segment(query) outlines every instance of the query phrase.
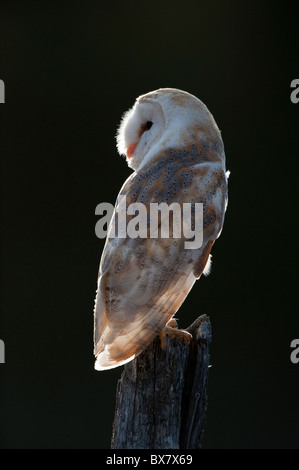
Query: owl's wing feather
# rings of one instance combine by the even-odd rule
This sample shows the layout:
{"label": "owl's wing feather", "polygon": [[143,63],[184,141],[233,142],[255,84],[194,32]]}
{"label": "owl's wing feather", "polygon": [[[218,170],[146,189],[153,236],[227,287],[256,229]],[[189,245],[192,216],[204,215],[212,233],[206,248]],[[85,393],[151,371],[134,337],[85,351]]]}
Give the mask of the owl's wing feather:
{"label": "owl's wing feather", "polygon": [[[134,320],[124,324],[119,328],[118,321],[107,321],[98,342],[96,343],[95,354],[97,357],[95,369],[100,370],[109,369],[124,364],[132,359],[148,346],[178,309],[186,297],[196,279],[191,272],[190,275],[181,279],[174,286],[163,293],[156,301],[153,306],[149,309],[149,305],[146,303],[137,310],[135,306],[131,306],[135,313]],[[126,312],[117,312],[124,315],[125,318]],[[103,310],[99,313],[103,316]],[[99,314],[98,309],[95,314]]]}
{"label": "owl's wing feather", "polygon": [[[201,178],[202,174],[207,175],[207,169],[200,166],[192,169],[192,178],[188,178],[188,184],[177,184],[175,194],[170,198],[168,189],[174,177],[176,182],[181,181],[178,169],[172,177],[168,177],[168,186],[161,181],[161,170],[158,176],[152,167],[148,176],[145,171],[142,178],[138,173],[128,179],[119,194],[126,195],[128,204],[137,201],[145,203],[149,207],[149,202],[164,201],[171,202],[176,201],[185,202],[206,200],[204,219],[204,237],[202,246],[197,249],[184,249],[184,239],[122,238],[109,238],[109,231],[101,260],[94,314],[95,320],[94,335],[96,363],[94,367],[98,370],[110,369],[126,363],[147,347],[180,307],[197,278],[201,275],[207,263],[212,246],[221,229],[225,210],[215,204],[215,198],[223,198],[223,194],[219,195],[217,191],[221,191],[221,184],[216,191],[212,187],[210,198]],[[110,229],[116,216],[114,211]]]}

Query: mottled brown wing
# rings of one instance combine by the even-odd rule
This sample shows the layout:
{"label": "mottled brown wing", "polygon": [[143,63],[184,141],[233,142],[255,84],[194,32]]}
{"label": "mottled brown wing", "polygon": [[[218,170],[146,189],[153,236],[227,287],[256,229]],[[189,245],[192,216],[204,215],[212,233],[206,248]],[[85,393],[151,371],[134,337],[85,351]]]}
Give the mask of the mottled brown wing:
{"label": "mottled brown wing", "polygon": [[[173,157],[173,165],[166,165],[158,159],[156,165],[150,165],[140,174],[134,174],[127,180],[119,195],[126,195],[128,205],[134,202],[142,202],[149,208],[150,202],[199,202],[204,202],[204,232],[203,245],[197,249],[184,249],[184,238],[177,239],[129,238],[109,238],[109,231],[101,260],[95,308],[95,325],[94,334],[96,362],[95,369],[100,370],[116,367],[129,361],[147,347],[181,306],[196,279],[200,277],[208,260],[212,245],[221,230],[224,214],[226,187],[225,177],[222,170],[205,163],[193,166],[188,169],[188,160],[185,154],[184,163],[180,165],[181,159]],[[110,226],[110,231],[115,217],[115,212]]]}

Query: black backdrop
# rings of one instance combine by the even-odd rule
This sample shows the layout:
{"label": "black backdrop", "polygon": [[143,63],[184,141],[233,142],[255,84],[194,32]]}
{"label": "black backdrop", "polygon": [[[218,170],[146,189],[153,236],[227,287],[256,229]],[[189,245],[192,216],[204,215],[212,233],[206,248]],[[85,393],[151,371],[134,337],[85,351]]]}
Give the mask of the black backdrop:
{"label": "black backdrop", "polygon": [[120,187],[131,171],[117,154],[114,135],[122,113],[132,105],[136,96],[160,87],[176,87],[193,93],[208,105],[222,131],[231,177],[229,183],[229,205],[223,233],[213,248],[213,267],[211,275],[197,283],[180,310],[179,325],[186,328],[200,313],[210,314],[213,330],[209,384],[209,403],[204,448],[299,448],[299,365],[290,361],[290,342],[299,336],[299,319],[295,303],[298,281],[296,259],[298,228],[296,198],[298,193],[298,139],[299,105],[290,101],[290,82],[298,76],[298,34],[293,2],[267,1],[189,1],[127,2],[0,2],[1,56],[0,77],[6,84],[6,103],[1,105],[1,304],[0,337],[5,343],[7,364],[0,364],[0,448],[109,448],[116,387],[122,368],[100,373],[93,370],[93,306],[99,260],[104,242],[95,237],[95,206],[101,202],[114,202]]}

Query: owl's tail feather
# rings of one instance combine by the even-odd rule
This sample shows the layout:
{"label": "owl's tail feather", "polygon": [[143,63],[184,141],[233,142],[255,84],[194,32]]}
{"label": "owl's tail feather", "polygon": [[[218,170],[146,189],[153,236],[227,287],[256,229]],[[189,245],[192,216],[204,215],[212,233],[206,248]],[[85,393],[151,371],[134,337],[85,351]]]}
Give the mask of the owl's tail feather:
{"label": "owl's tail feather", "polygon": [[135,355],[133,355],[125,359],[121,360],[112,360],[109,356],[109,352],[102,351],[97,357],[95,364],[95,370],[100,371],[111,369],[121,366],[134,359]]}
{"label": "owl's tail feather", "polygon": [[100,339],[95,349],[96,358],[95,367],[96,370],[104,370],[114,368],[122,365],[132,360],[137,355],[147,346],[149,345],[156,335],[156,333],[152,331],[143,328],[139,321],[134,324],[130,324],[130,331],[126,331],[126,329],[122,331],[107,326]]}
{"label": "owl's tail feather", "polygon": [[188,294],[196,279],[192,272],[189,276],[179,280],[177,287],[166,292],[159,298],[151,309],[144,305],[144,314],[139,310],[139,320],[130,323],[125,327],[121,328],[116,328],[113,324],[109,327],[109,322],[106,323],[104,330],[95,346],[95,357],[96,355],[95,369],[100,371],[117,367],[123,365],[132,360],[146,348],[151,343],[177,311]]}

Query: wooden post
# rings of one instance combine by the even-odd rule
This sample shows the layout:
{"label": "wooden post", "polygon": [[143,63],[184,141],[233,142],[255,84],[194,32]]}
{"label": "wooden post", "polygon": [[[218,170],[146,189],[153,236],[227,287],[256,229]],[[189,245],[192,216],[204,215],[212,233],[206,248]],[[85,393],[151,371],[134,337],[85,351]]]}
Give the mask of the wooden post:
{"label": "wooden post", "polygon": [[211,327],[210,320],[206,315],[202,315],[186,330],[192,334],[192,338],[190,342],[183,338],[166,336],[163,350],[158,336],[151,345],[136,358],[125,366],[117,387],[115,416],[113,426],[112,441],[111,448],[116,449],[201,449],[207,401],[207,385],[209,361],[209,347],[211,340]]}

